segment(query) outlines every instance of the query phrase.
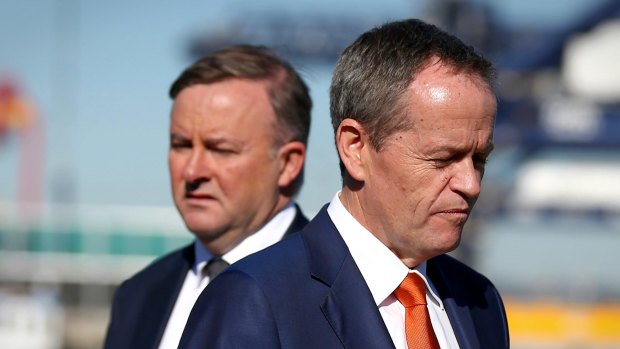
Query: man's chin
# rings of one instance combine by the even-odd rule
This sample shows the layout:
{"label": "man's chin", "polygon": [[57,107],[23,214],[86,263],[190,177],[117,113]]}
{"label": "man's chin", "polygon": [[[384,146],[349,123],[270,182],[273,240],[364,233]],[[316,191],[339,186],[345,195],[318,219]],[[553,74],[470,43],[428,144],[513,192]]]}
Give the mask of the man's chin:
{"label": "man's chin", "polygon": [[225,229],[221,226],[223,225],[215,224],[214,225],[212,221],[208,222],[185,220],[185,224],[188,230],[192,232],[196,237],[202,240],[206,239],[207,240],[214,239],[220,235]]}
{"label": "man's chin", "polygon": [[456,249],[460,245],[461,237],[461,232],[460,228],[458,231],[454,231],[446,232],[441,236],[438,242],[437,251],[437,255],[447,253],[452,251]]}

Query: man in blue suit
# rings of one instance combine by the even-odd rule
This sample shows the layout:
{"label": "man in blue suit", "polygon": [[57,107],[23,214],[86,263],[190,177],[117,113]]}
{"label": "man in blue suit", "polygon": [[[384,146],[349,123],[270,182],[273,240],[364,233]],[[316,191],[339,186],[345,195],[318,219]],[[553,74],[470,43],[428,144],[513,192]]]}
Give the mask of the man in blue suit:
{"label": "man in blue suit", "polygon": [[286,235],[299,230],[308,222],[293,200],[303,182],[303,167],[310,124],[311,100],[305,83],[291,66],[263,47],[237,46],[211,53],[186,69],[172,85],[170,95],[174,102],[171,114],[169,164],[174,201],[187,227],[197,237],[195,242],[158,260],[122,284],[115,295],[110,323],[104,348],[177,348],[184,327],[194,302],[204,287],[227,265],[282,239]]}
{"label": "man in blue suit", "polygon": [[493,90],[494,69],[490,63],[458,39],[418,19],[387,23],[364,34],[343,52],[337,64],[331,86],[331,114],[343,178],[343,188],[301,232],[233,265],[204,290],[194,306],[181,340],[180,348],[374,348],[481,348],[496,349],[509,347],[507,323],[501,297],[490,281],[476,271],[445,254],[458,246],[463,227],[479,194],[485,163],[493,147],[492,137],[496,112],[496,100]]}

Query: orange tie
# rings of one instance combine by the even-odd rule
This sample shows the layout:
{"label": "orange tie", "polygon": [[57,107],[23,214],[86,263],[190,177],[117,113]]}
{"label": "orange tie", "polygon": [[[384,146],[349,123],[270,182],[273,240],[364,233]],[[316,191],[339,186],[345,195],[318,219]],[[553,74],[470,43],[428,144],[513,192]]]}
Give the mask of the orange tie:
{"label": "orange tie", "polygon": [[407,344],[408,349],[439,349],[439,345],[432,327],[429,314],[427,309],[426,294],[426,285],[422,278],[416,273],[409,273],[400,285],[394,292],[394,295],[405,308],[405,328]]}

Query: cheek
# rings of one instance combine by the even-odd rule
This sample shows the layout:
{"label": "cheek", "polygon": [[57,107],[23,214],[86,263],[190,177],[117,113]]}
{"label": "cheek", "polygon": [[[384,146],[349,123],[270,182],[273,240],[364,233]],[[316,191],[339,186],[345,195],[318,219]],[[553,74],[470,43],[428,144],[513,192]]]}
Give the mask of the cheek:
{"label": "cheek", "polygon": [[168,165],[170,174],[170,177],[173,182],[176,182],[180,180],[183,180],[184,176],[183,177],[184,168],[183,161],[182,161],[176,157],[175,157],[170,156],[168,161]]}
{"label": "cheek", "polygon": [[426,169],[418,169],[400,175],[395,179],[395,183],[400,187],[402,191],[415,196],[427,196],[433,192],[438,192],[443,187],[447,186],[447,176],[441,171]]}
{"label": "cheek", "polygon": [[429,171],[422,176],[417,177],[411,184],[411,201],[415,203],[417,209],[425,212],[430,210],[435,203],[440,200],[440,197],[447,191],[448,187],[449,179],[447,175],[441,171]]}
{"label": "cheek", "polygon": [[213,170],[213,176],[217,181],[220,188],[224,193],[243,195],[250,195],[247,191],[251,190],[255,182],[259,181],[259,177],[258,168],[252,164],[255,162],[250,159],[244,159],[244,161],[224,161],[219,163]]}
{"label": "cheek", "polygon": [[450,175],[444,171],[440,171],[442,172],[436,174],[428,183],[428,194],[433,197],[439,197],[443,192],[449,191]]}

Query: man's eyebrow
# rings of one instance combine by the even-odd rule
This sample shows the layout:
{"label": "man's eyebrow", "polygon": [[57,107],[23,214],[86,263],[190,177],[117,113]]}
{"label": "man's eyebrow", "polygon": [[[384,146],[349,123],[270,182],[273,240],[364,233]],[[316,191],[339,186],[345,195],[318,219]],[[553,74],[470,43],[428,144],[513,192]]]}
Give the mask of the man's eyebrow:
{"label": "man's eyebrow", "polygon": [[240,143],[239,140],[228,137],[218,136],[211,136],[202,139],[203,142],[208,145],[233,144],[231,145],[234,145]]}
{"label": "man's eyebrow", "polygon": [[489,142],[484,148],[478,153],[489,154],[495,149],[495,146],[493,142]]}
{"label": "man's eyebrow", "polygon": [[189,138],[177,132],[170,132],[170,139],[173,140],[185,140]]}
{"label": "man's eyebrow", "polygon": [[[430,153],[435,154],[444,152],[447,153],[461,153],[465,151],[462,147],[450,145],[443,145],[437,145],[430,149]],[[480,154],[489,154],[493,151],[495,147],[493,142],[490,142],[483,148],[475,151],[475,153]]]}
{"label": "man's eyebrow", "polygon": [[449,153],[462,152],[463,148],[462,147],[450,145],[443,144],[441,145],[436,145],[429,150],[433,154],[442,153],[444,152]]}
{"label": "man's eyebrow", "polygon": [[211,136],[203,138],[203,140],[205,143],[214,144],[218,144],[228,142],[230,142],[231,141],[227,138],[220,136]]}

